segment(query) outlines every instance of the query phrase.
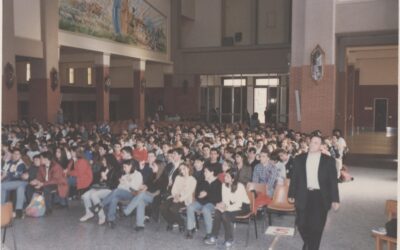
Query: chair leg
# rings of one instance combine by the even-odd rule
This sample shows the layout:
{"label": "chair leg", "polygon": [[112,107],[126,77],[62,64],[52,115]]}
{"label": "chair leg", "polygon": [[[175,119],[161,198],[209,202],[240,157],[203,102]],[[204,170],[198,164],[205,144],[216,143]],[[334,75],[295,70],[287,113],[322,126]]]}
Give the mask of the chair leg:
{"label": "chair leg", "polygon": [[379,237],[376,237],[376,250],[382,250],[382,245],[380,240]]}
{"label": "chair leg", "polygon": [[272,216],[271,212],[268,212],[268,214],[269,226],[273,225],[272,224]]}
{"label": "chair leg", "polygon": [[246,241],[246,248],[248,245],[249,240],[250,226],[250,217],[248,220],[247,234]]}
{"label": "chair leg", "polygon": [[255,234],[257,240],[258,238],[258,234],[257,227],[256,218],[254,215],[253,220],[254,220]]}
{"label": "chair leg", "polygon": [[13,225],[12,228],[13,241],[14,245],[14,250],[17,250],[16,239],[15,229],[15,225]]}
{"label": "chair leg", "polygon": [[3,237],[2,241],[3,245],[5,243],[6,233],[7,227],[4,227]]}

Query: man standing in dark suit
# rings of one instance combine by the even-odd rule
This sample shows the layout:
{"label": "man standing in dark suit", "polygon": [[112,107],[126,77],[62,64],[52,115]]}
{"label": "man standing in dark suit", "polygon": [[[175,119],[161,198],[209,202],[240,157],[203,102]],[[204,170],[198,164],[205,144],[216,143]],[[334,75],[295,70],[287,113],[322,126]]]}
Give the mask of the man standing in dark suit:
{"label": "man standing in dark suit", "polygon": [[295,204],[297,216],[296,219],[296,224],[299,230],[301,236],[304,242],[303,250],[318,250],[320,243],[328,212],[332,206],[335,212],[339,209],[339,197],[337,177],[337,173],[335,165],[335,160],[331,157],[321,153],[322,138],[318,135],[312,135],[309,147],[309,152],[297,156],[294,161],[293,172],[290,184],[288,196],[288,201]]}

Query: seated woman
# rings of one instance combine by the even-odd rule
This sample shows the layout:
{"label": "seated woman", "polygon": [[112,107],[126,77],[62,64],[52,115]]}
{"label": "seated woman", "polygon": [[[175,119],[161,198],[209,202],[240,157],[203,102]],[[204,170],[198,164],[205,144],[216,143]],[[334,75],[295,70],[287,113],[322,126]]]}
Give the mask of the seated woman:
{"label": "seated woman", "polygon": [[105,213],[103,208],[107,208],[107,220],[110,227],[114,229],[115,223],[116,213],[118,202],[126,200],[130,201],[135,195],[140,188],[143,183],[143,179],[141,173],[135,169],[139,168],[137,161],[132,159],[130,160],[125,160],[122,162],[123,170],[123,175],[120,179],[120,182],[117,189],[113,190],[110,194],[105,197],[99,205],[94,210],[95,212],[99,206],[99,213],[98,211],[99,219],[99,225],[104,224],[106,217]]}
{"label": "seated woman", "polygon": [[161,205],[160,212],[163,217],[167,222],[167,231],[171,230],[174,223],[178,223],[180,232],[184,232],[184,222],[179,213],[179,210],[183,207],[187,206],[193,202],[193,196],[196,186],[196,179],[192,175],[192,170],[190,166],[182,162],[179,167],[180,174],[176,178],[172,187],[171,196]]}
{"label": "seated woman", "polygon": [[230,160],[225,160],[222,164],[222,168],[223,172],[218,174],[218,178],[221,183],[224,183],[225,177],[224,177],[226,172],[234,166],[234,163]]}
{"label": "seated woman", "polygon": [[[102,165],[99,173],[99,177],[94,179],[97,181],[92,185],[91,189],[86,192],[82,195],[82,199],[84,203],[86,214],[80,218],[80,222],[84,222],[94,217],[94,213],[89,209],[93,206],[94,207],[100,204],[101,200],[105,198],[109,194],[117,187],[119,183],[119,179],[122,174],[121,166],[120,165],[113,154],[109,154],[102,156],[100,161]],[[101,223],[100,219],[98,223]]]}
{"label": "seated woman", "polygon": [[89,163],[85,158],[82,150],[78,148],[73,148],[71,151],[72,158],[68,165],[66,170],[64,172],[68,178],[68,182],[70,190],[70,196],[71,194],[71,189],[76,189],[77,191],[85,189],[89,187],[92,182],[93,178],[92,168]]}
{"label": "seated woman", "polygon": [[31,181],[30,184],[35,187],[35,189],[43,191],[44,195],[45,202],[46,208],[46,215],[51,214],[52,210],[52,195],[51,197],[53,191],[57,190],[58,194],[61,198],[66,198],[68,191],[68,185],[67,180],[63,173],[62,167],[59,164],[52,160],[52,156],[50,152],[42,152],[41,155],[41,165],[38,171],[37,178]]}
{"label": "seated woman", "polygon": [[247,158],[243,152],[240,151],[235,154],[235,161],[234,168],[235,166],[238,172],[238,181],[243,184],[246,185],[247,185],[247,183],[251,181],[252,175],[252,169],[248,163]]}
{"label": "seated woman", "polygon": [[225,233],[225,246],[230,247],[233,243],[233,231],[232,222],[236,216],[249,213],[250,209],[250,202],[247,193],[243,184],[238,181],[238,172],[234,169],[230,169],[225,175],[225,181],[222,187],[222,202],[216,204],[215,208],[215,212],[211,235],[212,236],[205,240],[205,243],[209,245],[216,244],[216,240],[218,236],[221,224],[222,223],[224,227]]}
{"label": "seated woman", "polygon": [[[140,189],[140,193],[136,196],[135,196],[124,210],[124,213],[127,217],[136,208],[136,226],[135,230],[139,231],[144,229],[145,213],[145,209],[146,205],[152,203],[155,197],[166,193],[168,182],[168,177],[167,173],[165,169],[166,164],[161,160],[157,160],[150,165],[153,175],[151,179],[148,183],[148,185],[142,185]],[[153,213],[156,211],[152,211]]]}

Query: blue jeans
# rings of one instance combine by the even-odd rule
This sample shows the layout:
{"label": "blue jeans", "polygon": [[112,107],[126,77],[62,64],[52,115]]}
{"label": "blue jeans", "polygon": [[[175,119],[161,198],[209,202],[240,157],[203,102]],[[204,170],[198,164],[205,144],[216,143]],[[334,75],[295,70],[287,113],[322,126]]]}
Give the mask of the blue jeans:
{"label": "blue jeans", "polygon": [[77,185],[77,180],[75,176],[69,176],[68,179],[68,183],[69,187],[76,187]]}
{"label": "blue jeans", "polygon": [[124,213],[127,215],[131,213],[136,207],[136,225],[142,227],[144,227],[145,213],[145,206],[153,202],[154,196],[147,192],[142,192],[135,197],[134,197],[128,205],[124,210]]}
{"label": "blue jeans", "polygon": [[114,189],[110,194],[105,197],[101,203],[103,208],[108,207],[107,216],[107,220],[110,221],[115,221],[116,217],[116,213],[118,202],[124,200],[130,200],[135,197],[134,196],[130,191],[123,189]]}
{"label": "blue jeans", "polygon": [[17,198],[16,205],[16,209],[20,210],[23,209],[23,205],[25,200],[25,189],[27,185],[27,181],[6,181],[1,183],[1,202],[2,204],[6,203],[7,199],[8,191],[16,190],[16,200]]}
{"label": "blue jeans", "polygon": [[214,211],[214,206],[212,203],[208,203],[204,205],[200,204],[200,203],[196,201],[187,206],[186,214],[187,212],[187,229],[190,230],[194,229],[196,225],[195,224],[195,213],[196,211],[200,211],[202,212],[206,228],[206,233],[209,234],[211,233],[213,220],[212,222],[212,215]]}

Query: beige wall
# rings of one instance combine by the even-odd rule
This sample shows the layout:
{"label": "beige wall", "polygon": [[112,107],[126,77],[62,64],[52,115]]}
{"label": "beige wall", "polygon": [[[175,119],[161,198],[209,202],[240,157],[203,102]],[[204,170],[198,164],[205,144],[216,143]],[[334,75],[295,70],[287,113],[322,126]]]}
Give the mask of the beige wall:
{"label": "beige wall", "polygon": [[36,40],[41,40],[41,26],[40,13],[41,15],[40,8],[40,0],[11,0],[14,1],[14,22],[15,36],[20,37]]}
{"label": "beige wall", "polygon": [[398,85],[398,58],[373,58],[371,59],[361,59],[357,61],[356,65],[360,70],[360,85]]}
{"label": "beige wall", "polygon": [[290,27],[290,18],[287,18],[291,15],[290,10],[290,0],[282,0],[278,1],[268,0],[258,0],[258,5],[257,12],[258,10],[257,36],[258,44],[289,43]]}
{"label": "beige wall", "polygon": [[204,47],[215,47],[220,46],[221,42],[221,0],[194,0],[195,9],[194,10],[195,14],[194,15],[195,19],[193,20],[185,18],[181,19],[182,23],[181,30],[181,44],[183,48]]}
{"label": "beige wall", "polygon": [[235,0],[226,0],[225,3],[225,36],[234,37],[237,32],[242,32],[242,39],[239,43],[235,41],[235,44],[240,45],[250,45],[252,40],[251,35],[252,37],[252,18],[255,18],[252,14],[252,9],[251,1]]}
{"label": "beige wall", "polygon": [[356,0],[341,0],[337,2],[336,10],[336,33],[361,32],[391,30],[398,30],[398,0],[362,0],[364,1]]}

